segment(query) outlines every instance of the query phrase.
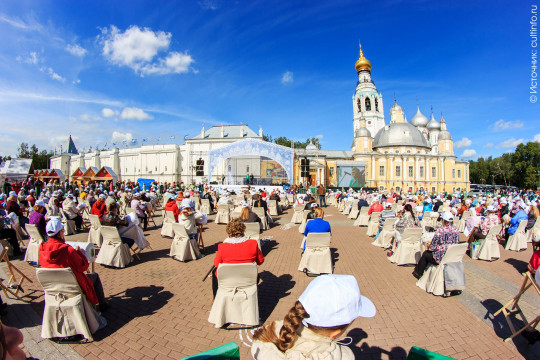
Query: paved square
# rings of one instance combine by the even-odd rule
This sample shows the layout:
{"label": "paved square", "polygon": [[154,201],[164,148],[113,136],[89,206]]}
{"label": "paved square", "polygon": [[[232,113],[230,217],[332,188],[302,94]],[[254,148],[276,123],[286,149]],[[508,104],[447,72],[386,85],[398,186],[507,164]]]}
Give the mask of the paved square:
{"label": "paved square", "polygon": [[[403,359],[414,345],[460,359],[490,359],[539,358],[539,345],[530,346],[521,336],[509,344],[502,341],[510,332],[503,317],[490,315],[516,294],[522,281],[520,272],[525,271],[532,249],[518,253],[501,250],[501,259],[491,263],[465,258],[467,288],[462,295],[450,298],[435,297],[416,287],[411,267],[399,267],[390,263],[384,251],[370,244],[365,228],[353,227],[352,222],[333,207],[327,207],[326,218],[332,224],[332,246],[335,250],[335,274],[353,274],[358,280],[362,294],[370,298],[377,307],[377,315],[371,319],[357,319],[347,333],[353,338],[352,348],[357,358],[376,359]],[[240,345],[243,360],[251,358],[249,351],[251,331],[215,329],[207,320],[212,303],[210,279],[202,283],[203,276],[211,267],[217,246],[226,236],[224,226],[211,222],[205,227],[204,236],[207,255],[201,260],[182,263],[168,257],[171,239],[160,237],[160,227],[145,232],[153,249],[144,250],[140,258],[124,269],[112,269],[95,265],[112,306],[104,315],[108,321],[108,327],[95,333],[95,342],[82,345],[58,345],[39,337],[44,292],[36,279],[34,267],[18,260],[12,261],[35,282],[25,286],[25,298],[29,303],[10,300],[9,314],[4,320],[7,324],[21,328],[25,335],[25,349],[30,356],[46,359],[74,358],[97,359],[177,359],[233,341]],[[260,267],[259,300],[260,314],[263,321],[281,319],[311,280],[297,270],[301,255],[299,248],[301,237],[296,226],[288,225],[293,210],[289,210],[276,220],[274,227],[261,235],[269,240],[265,248],[265,262]],[[540,310],[540,300],[530,292],[520,302],[528,318]],[[85,240],[88,234],[77,234],[69,239]],[[5,272],[5,262],[0,267]]]}

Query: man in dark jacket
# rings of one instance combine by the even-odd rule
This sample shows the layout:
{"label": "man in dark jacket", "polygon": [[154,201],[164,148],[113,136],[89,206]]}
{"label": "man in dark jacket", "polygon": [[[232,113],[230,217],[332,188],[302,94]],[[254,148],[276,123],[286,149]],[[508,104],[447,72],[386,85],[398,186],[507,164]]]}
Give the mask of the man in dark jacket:
{"label": "man in dark jacket", "polygon": [[359,212],[362,208],[363,207],[368,207],[369,209],[369,205],[367,201],[366,201],[364,197],[362,197],[358,202],[357,207],[358,205],[358,208]]}
{"label": "man in dark jacket", "polygon": [[[104,214],[101,221],[102,225],[107,226],[112,226],[117,228],[129,226],[129,221],[125,218],[120,218],[118,211],[118,207],[117,203],[111,203],[108,208],[108,213]],[[135,241],[133,239],[125,237],[121,237],[122,242],[126,244],[131,248],[133,246]]]}

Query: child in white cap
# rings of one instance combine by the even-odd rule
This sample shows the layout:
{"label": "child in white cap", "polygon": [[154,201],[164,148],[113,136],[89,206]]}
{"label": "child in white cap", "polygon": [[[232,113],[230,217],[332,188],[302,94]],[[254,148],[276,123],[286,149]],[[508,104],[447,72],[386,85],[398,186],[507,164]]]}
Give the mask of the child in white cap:
{"label": "child in white cap", "polygon": [[368,298],[361,296],[357,281],[352,275],[339,275],[329,274],[317,277],[309,285],[286,315],[283,321],[275,321],[257,330],[254,335],[254,341],[251,351],[253,358],[258,360],[283,359],[317,359],[346,360],[355,358],[351,349],[336,342],[354,320],[359,317],[373,317],[376,312],[375,306]]}

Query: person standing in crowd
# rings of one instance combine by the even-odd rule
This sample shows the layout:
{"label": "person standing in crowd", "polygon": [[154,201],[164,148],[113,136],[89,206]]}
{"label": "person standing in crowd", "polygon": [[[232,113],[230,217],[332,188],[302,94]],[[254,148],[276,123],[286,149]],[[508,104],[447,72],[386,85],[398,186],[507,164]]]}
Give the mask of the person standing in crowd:
{"label": "person standing in crowd", "polygon": [[91,214],[96,215],[98,216],[100,221],[101,221],[106,211],[106,207],[105,202],[106,197],[104,194],[100,194],[97,200],[93,205],[91,210]]}
{"label": "person standing in crowd", "polygon": [[131,202],[131,208],[133,208],[138,217],[141,222],[143,222],[144,226],[143,230],[146,231],[148,227],[148,216],[146,210],[146,206],[140,199],[140,193],[136,192],[138,193],[133,194],[133,199]]}
{"label": "person standing in crowd", "polygon": [[316,191],[319,198],[320,204],[318,204],[322,207],[326,207],[326,191],[325,187],[321,184],[320,184],[317,189]]}
{"label": "person standing in crowd", "polygon": [[442,215],[442,227],[437,230],[431,241],[426,244],[427,250],[422,255],[412,274],[418,279],[422,276],[428,264],[438,265],[442,259],[450,245],[457,244],[459,243],[459,232],[453,225],[453,214],[450,212],[444,212]]}
{"label": "person standing in crowd", "polygon": [[255,331],[251,353],[254,359],[259,360],[290,359],[301,359],[354,360],[355,356],[350,348],[345,345],[339,344],[336,340],[342,336],[353,321],[359,317],[369,318],[375,316],[376,309],[373,303],[366,297],[361,295],[356,279],[351,275],[344,275],[326,274],[313,279],[282,321],[275,321],[260,328]]}

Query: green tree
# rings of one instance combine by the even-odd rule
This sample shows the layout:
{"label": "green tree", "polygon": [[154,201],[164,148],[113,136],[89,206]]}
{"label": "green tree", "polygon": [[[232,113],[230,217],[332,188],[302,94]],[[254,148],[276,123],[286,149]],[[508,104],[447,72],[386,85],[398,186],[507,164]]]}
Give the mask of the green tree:
{"label": "green tree", "polygon": [[321,149],[321,145],[318,138],[314,138],[316,137],[306,139],[306,141],[295,141],[286,137],[282,136],[274,139],[271,135],[263,135],[263,139],[266,141],[276,143],[276,144],[288,147],[293,147],[294,142],[294,148],[301,149],[305,149],[309,145],[310,141],[319,149]]}
{"label": "green tree", "polygon": [[34,144],[30,146],[26,143],[22,142],[19,147],[17,154],[17,158],[30,158],[33,160],[33,164],[35,169],[44,169],[49,167],[49,161],[52,155],[53,155],[52,151],[43,150],[39,151],[38,147]]}
{"label": "green tree", "polygon": [[513,166],[514,170],[513,179],[516,186],[527,189],[535,189],[539,186],[540,166],[540,143],[536,142],[528,142],[530,143],[518,145],[513,156]]}

